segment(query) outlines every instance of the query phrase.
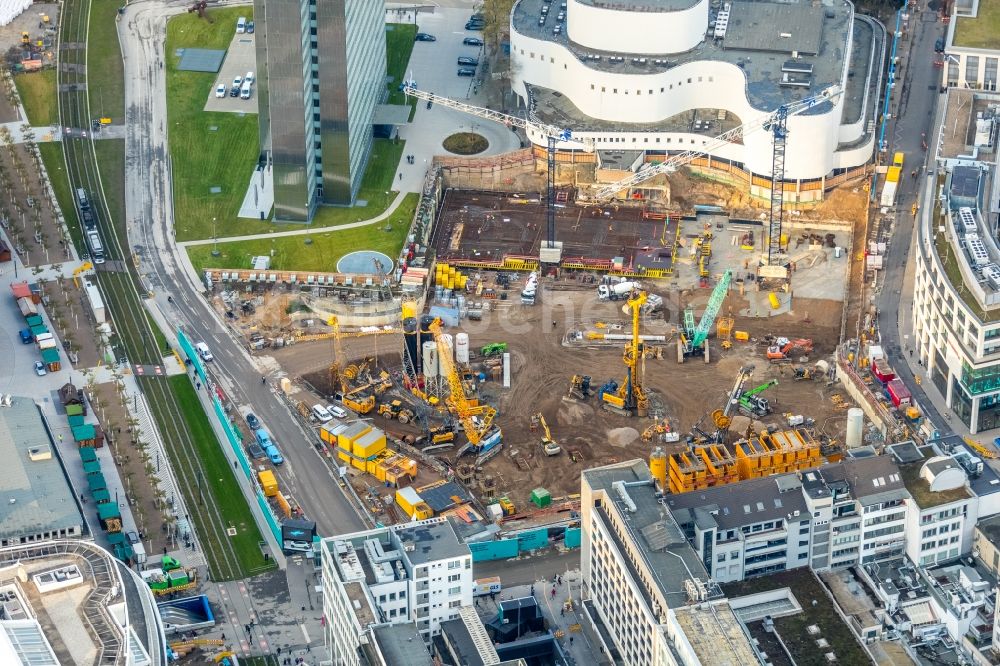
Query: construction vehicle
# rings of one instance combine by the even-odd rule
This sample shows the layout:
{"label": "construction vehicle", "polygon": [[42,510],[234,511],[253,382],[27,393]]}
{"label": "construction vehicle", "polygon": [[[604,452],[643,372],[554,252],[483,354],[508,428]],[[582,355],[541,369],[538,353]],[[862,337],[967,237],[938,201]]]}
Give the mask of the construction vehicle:
{"label": "construction vehicle", "polygon": [[193,568],[177,568],[166,570],[159,568],[145,570],[140,573],[154,595],[163,595],[190,589],[197,585],[197,571]]}
{"label": "construction vehicle", "polygon": [[654,436],[659,436],[660,441],[669,443],[678,442],[680,439],[680,434],[672,430],[668,418],[663,418],[651,425],[642,433],[641,438],[643,442],[649,442],[653,440]]}
{"label": "construction vehicle", "polygon": [[843,87],[834,85],[811,97],[781,105],[769,115],[739,126],[720,135],[696,148],[674,155],[661,162],[645,164],[640,170],[628,177],[598,190],[595,197],[599,200],[607,200],[658,175],[670,173],[703,155],[714,155],[720,150],[740,141],[747,135],[762,129],[772,133],[771,210],[769,220],[767,242],[762,254],[760,276],[767,278],[787,278],[787,259],[782,255],[780,244],[781,237],[785,148],[788,133],[787,119],[826,102],[831,103],[843,93]]}
{"label": "construction vehicle", "polygon": [[493,423],[497,411],[492,406],[480,404],[477,399],[470,399],[466,396],[464,387],[455,365],[451,345],[443,338],[440,319],[435,319],[430,325],[430,330],[437,344],[439,353],[439,371],[448,384],[449,394],[445,401],[449,410],[462,425],[468,442],[468,446],[472,451],[481,456],[499,447],[502,442],[502,430]]}
{"label": "construction vehicle", "polygon": [[511,115],[453,100],[417,89],[411,75],[403,85],[403,91],[405,95],[465,113],[488,120],[501,123],[512,129],[516,128],[525,130],[530,137],[531,133],[545,135],[547,146],[546,238],[541,244],[539,258],[542,263],[560,263],[562,256],[562,243],[555,240],[555,218],[556,196],[555,178],[556,166],[556,147],[558,143],[571,143],[589,152],[594,150],[593,140],[583,141],[574,139],[571,130],[548,125],[534,119],[534,111],[529,111],[529,119]]}
{"label": "construction vehicle", "polygon": [[632,281],[623,281],[618,283],[608,284],[602,284],[598,286],[598,298],[602,301],[608,300],[615,301],[622,299],[627,299],[633,292],[638,291],[641,287],[640,283]]}
{"label": "construction vehicle", "polygon": [[431,440],[432,444],[442,444],[452,442],[455,440],[455,433],[450,430],[433,433],[431,435]]}
{"label": "construction vehicle", "polygon": [[508,348],[507,343],[490,343],[482,347],[480,353],[484,357],[497,356],[507,352]]}
{"label": "construction vehicle", "polygon": [[769,381],[739,395],[739,409],[742,414],[749,417],[764,417],[771,413],[771,406],[767,398],[760,396],[763,392],[778,384],[776,378]]}
{"label": "construction vehicle", "polygon": [[378,414],[389,420],[395,419],[404,424],[408,423],[414,419],[415,413],[411,410],[405,407],[400,400],[394,400],[389,403],[382,403],[378,405]]}
{"label": "construction vehicle", "polygon": [[792,340],[782,337],[774,339],[774,343],[767,348],[766,355],[769,361],[776,362],[786,361],[790,360],[789,356],[794,353],[798,353],[807,354],[813,352],[813,342],[809,339],[796,339]]}
{"label": "construction vehicle", "polygon": [[683,363],[684,358],[694,356],[703,355],[706,363],[710,360],[707,339],[716,317],[726,297],[732,276],[731,270],[727,270],[713,290],[706,308],[699,323],[695,325],[694,313],[691,307],[685,308],[684,315],[683,329],[678,337],[677,357],[679,363]]}
{"label": "construction vehicle", "polygon": [[498,503],[502,511],[503,516],[506,517],[512,516],[516,514],[516,508],[514,504],[506,497],[502,497],[498,499]]}
{"label": "construction vehicle", "polygon": [[330,318],[329,323],[333,330],[334,350],[334,363],[330,366],[331,384],[335,386],[339,383],[341,391],[335,394],[335,398],[348,408],[360,414],[367,414],[375,408],[376,401],[375,396],[368,392],[369,385],[353,388],[349,385],[349,380],[357,378],[367,366],[367,361],[363,363],[361,367],[353,365],[343,367],[344,357],[338,320],[335,316]]}
{"label": "construction vehicle", "polygon": [[997,458],[998,454],[984,445],[970,437],[963,437],[966,444],[974,450],[982,457],[988,459],[993,459]]}
{"label": "construction vehicle", "polygon": [[602,404],[606,410],[625,416],[637,415],[644,418],[648,409],[648,400],[642,382],[640,367],[643,357],[643,344],[640,334],[640,317],[642,305],[646,302],[647,296],[645,292],[640,291],[629,299],[623,310],[630,311],[632,316],[632,338],[625,346],[623,357],[627,372],[624,382],[620,386],[612,381],[603,386],[600,393]]}
{"label": "construction vehicle", "polygon": [[548,456],[557,456],[561,451],[561,447],[553,440],[550,429],[542,413],[538,412],[535,416],[543,429],[544,433],[541,441],[544,453]]}
{"label": "construction vehicle", "polygon": [[79,276],[89,271],[93,271],[94,267],[92,263],[88,261],[84,261],[78,268],[73,271],[73,278],[75,287],[79,288]]}
{"label": "construction vehicle", "polygon": [[592,378],[588,375],[574,375],[571,380],[568,396],[580,400],[586,400],[591,395],[591,384]]}

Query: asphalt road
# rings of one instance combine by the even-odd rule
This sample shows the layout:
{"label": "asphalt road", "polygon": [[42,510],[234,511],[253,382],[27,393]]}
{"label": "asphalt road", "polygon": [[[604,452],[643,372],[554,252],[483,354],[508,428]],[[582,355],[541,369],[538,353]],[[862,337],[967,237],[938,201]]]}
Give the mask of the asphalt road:
{"label": "asphalt road", "polygon": [[[938,13],[924,8],[911,19],[910,38],[901,42],[900,53],[904,58],[905,71],[894,106],[895,119],[891,126],[888,154],[903,150],[906,157],[904,172],[897,195],[897,209],[891,238],[884,261],[886,268],[876,300],[879,315],[882,344],[897,375],[904,381],[926,416],[943,433],[949,430],[946,421],[936,409],[922,387],[917,384],[904,356],[908,352],[903,343],[912,330],[911,307],[912,292],[905,294],[904,277],[911,248],[917,245],[917,230],[911,208],[927,176],[924,170],[927,152],[922,145],[922,132],[931,137],[935,107],[938,103],[941,71],[933,66],[935,40],[945,35],[946,26],[938,20]],[[917,172],[916,179],[910,176],[915,168]]]}
{"label": "asphalt road", "polygon": [[165,71],[162,67],[166,18],[186,11],[186,5],[145,2],[128,5],[118,28],[124,54],[127,108],[126,159],[126,205],[130,242],[140,258],[142,274],[157,304],[168,320],[182,327],[191,338],[208,343],[216,358],[210,369],[223,390],[242,410],[257,413],[278,443],[287,462],[278,473],[282,491],[295,497],[323,536],[354,531],[367,527],[334,478],[331,468],[314,446],[314,437],[300,426],[298,421],[272,391],[271,383],[261,384],[262,372],[229,332],[182,269],[173,240],[172,193],[166,127]]}

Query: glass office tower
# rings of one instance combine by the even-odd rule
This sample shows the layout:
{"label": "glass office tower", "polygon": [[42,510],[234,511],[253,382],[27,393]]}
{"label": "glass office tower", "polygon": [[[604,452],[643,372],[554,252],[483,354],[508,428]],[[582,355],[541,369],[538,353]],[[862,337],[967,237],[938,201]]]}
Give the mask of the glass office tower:
{"label": "glass office tower", "polygon": [[308,221],[319,204],[351,205],[359,189],[372,145],[372,125],[376,107],[385,94],[386,55],[384,25],[384,0],[255,0],[255,27],[258,70],[259,120],[261,159],[272,165],[274,185],[274,219],[286,221]]}

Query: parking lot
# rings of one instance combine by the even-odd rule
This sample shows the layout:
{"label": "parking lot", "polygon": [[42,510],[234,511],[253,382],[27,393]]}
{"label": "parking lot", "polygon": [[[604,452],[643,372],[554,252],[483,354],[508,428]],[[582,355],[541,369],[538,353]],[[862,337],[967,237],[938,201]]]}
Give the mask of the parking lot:
{"label": "parking lot", "polygon": [[[485,105],[486,100],[479,97],[480,80],[489,76],[482,47],[464,45],[463,40],[468,37],[483,38],[482,32],[466,31],[464,27],[472,12],[469,8],[438,7],[432,12],[420,12],[417,17],[418,30],[436,37],[434,42],[416,41],[406,74],[414,78],[419,89],[476,105]],[[482,135],[489,141],[489,148],[481,155],[495,155],[520,148],[518,136],[501,124],[488,121],[437,105],[428,110],[422,101],[417,106],[413,121],[408,125],[400,128],[400,136],[407,141],[407,152],[420,156],[427,156],[447,154],[440,143],[450,134],[460,131],[472,131]],[[475,77],[457,76],[458,69],[468,66],[458,64],[459,57],[470,57],[479,59]]]}
{"label": "parking lot", "polygon": [[[204,111],[258,113],[258,102],[255,88],[250,100],[241,99],[238,95],[234,97],[229,94],[236,76],[243,78],[249,72],[257,72],[255,54],[255,34],[236,34],[234,25],[234,34],[219,72],[214,83],[206,92],[207,98]],[[226,86],[226,96],[222,98],[216,98],[216,86],[221,83]]]}

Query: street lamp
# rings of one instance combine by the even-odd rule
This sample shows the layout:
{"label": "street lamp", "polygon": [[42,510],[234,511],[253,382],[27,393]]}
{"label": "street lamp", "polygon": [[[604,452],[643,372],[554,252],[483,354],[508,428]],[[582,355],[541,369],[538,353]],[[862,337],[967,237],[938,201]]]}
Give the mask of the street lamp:
{"label": "street lamp", "polygon": [[213,249],[211,253],[214,258],[220,256],[220,252],[218,249],[217,233],[216,226],[216,217],[213,217],[213,234],[214,244]]}

